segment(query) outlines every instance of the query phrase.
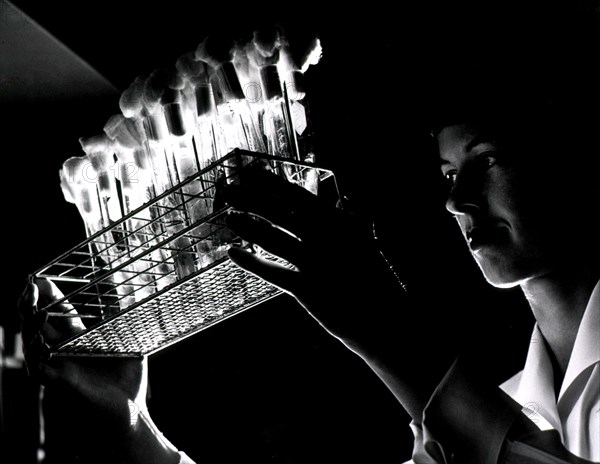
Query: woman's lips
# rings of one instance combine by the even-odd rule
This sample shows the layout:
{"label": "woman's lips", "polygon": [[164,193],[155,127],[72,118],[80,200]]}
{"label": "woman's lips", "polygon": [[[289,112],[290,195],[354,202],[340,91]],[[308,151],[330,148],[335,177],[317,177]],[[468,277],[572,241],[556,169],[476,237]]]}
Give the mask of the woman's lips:
{"label": "woman's lips", "polygon": [[495,244],[498,244],[503,234],[504,229],[502,227],[475,227],[468,231],[467,230],[466,236],[470,249],[474,252]]}

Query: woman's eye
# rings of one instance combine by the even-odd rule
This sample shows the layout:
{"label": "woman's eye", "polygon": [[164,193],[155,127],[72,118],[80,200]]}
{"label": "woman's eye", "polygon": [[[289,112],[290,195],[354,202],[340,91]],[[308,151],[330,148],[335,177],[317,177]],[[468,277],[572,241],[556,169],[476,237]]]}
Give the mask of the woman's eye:
{"label": "woman's eye", "polygon": [[489,166],[493,166],[497,161],[497,159],[495,155],[486,155],[485,157],[487,165]]}
{"label": "woman's eye", "polygon": [[482,161],[485,166],[490,167],[496,164],[498,160],[498,153],[496,152],[486,152],[479,155],[479,159]]}

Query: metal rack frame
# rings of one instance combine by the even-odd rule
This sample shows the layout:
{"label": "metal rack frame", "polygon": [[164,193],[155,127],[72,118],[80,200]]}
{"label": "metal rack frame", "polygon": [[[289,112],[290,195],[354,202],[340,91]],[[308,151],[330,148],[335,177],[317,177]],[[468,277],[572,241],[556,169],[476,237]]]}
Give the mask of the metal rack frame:
{"label": "metal rack frame", "polygon": [[[50,347],[50,356],[85,356],[134,357],[152,354],[232,316],[280,294],[281,290],[242,270],[229,260],[225,251],[233,244],[252,247],[229,232],[224,222],[228,206],[219,203],[218,185],[238,183],[240,170],[256,164],[306,188],[306,182],[319,182],[331,177],[335,183],[333,173],[309,163],[237,149],[81,242],[34,273],[34,277],[45,278],[56,283],[65,296],[42,307],[51,318],[79,318],[85,326],[84,330]],[[260,250],[256,250],[262,257],[285,265],[289,264]]]}

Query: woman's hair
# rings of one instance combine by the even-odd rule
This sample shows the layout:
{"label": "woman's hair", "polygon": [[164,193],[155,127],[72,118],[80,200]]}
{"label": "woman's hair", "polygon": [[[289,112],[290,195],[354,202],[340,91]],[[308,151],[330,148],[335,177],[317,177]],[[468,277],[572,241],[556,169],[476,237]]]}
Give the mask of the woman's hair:
{"label": "woman's hair", "polygon": [[[467,19],[466,24],[455,24],[456,28],[465,27],[467,31],[462,38],[455,39],[449,38],[447,49],[440,43],[431,58],[436,64],[430,80],[426,117],[431,133],[435,136],[446,126],[462,123],[473,125],[482,130],[493,129],[498,136],[513,134],[551,133],[556,138],[563,135],[584,146],[597,144],[597,133],[600,126],[600,18],[599,13],[585,4],[572,9],[558,8],[549,13],[542,7],[523,16],[519,23],[505,21],[501,16],[495,23],[485,22],[474,28]],[[517,16],[522,12],[515,9],[511,13]]]}

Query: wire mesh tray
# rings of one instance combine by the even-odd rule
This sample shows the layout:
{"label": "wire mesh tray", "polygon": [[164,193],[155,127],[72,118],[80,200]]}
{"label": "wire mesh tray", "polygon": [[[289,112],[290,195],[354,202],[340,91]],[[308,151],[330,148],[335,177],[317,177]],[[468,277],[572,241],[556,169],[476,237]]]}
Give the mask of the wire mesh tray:
{"label": "wire mesh tray", "polygon": [[[234,265],[225,253],[232,244],[253,247],[234,236],[225,226],[226,206],[219,203],[218,185],[238,182],[240,169],[253,164],[272,171],[313,192],[320,182],[332,176],[332,172],[308,163],[255,153],[238,149],[165,192],[110,226],[106,227],[37,271],[34,275],[53,281],[65,296],[44,307],[50,318],[80,317],[86,328],[70,338],[50,347],[50,356],[139,356],[151,354],[279,294],[280,290]],[[285,265],[289,264],[260,250],[255,250],[264,257]],[[74,308],[66,313],[63,303],[69,303]]]}

